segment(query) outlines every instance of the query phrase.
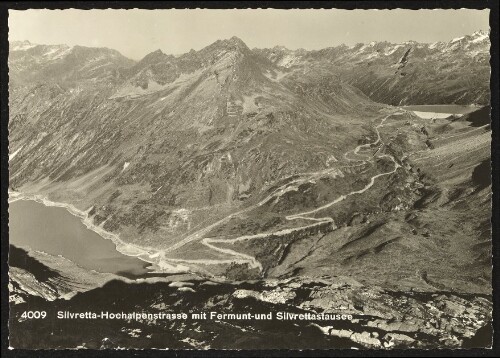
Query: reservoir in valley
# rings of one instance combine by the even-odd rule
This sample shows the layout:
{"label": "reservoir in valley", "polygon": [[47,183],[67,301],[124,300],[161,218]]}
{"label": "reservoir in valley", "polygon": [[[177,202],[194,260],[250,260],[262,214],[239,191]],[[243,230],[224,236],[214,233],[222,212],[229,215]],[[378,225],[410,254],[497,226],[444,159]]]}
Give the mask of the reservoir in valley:
{"label": "reservoir in valley", "polygon": [[480,108],[476,106],[463,105],[449,104],[443,105],[419,105],[403,106],[402,108],[406,110],[422,112],[444,113],[453,114],[466,114],[474,111]]}
{"label": "reservoir in valley", "polygon": [[447,118],[453,115],[457,116],[461,116],[472,112],[477,110],[481,107],[474,106],[450,104],[444,105],[416,105],[406,106],[400,107],[406,110],[411,111],[420,117],[426,119],[430,119]]}
{"label": "reservoir in valley", "polygon": [[38,202],[30,200],[18,200],[9,204],[9,236],[10,244],[19,247],[43,252],[55,256],[59,255],[74,262],[81,267],[99,272],[112,273],[130,278],[144,276],[148,274],[150,264],[135,257],[125,255],[117,251],[114,242],[104,238],[88,228],[82,223],[81,219],[71,214],[64,208],[60,207],[46,206]]}

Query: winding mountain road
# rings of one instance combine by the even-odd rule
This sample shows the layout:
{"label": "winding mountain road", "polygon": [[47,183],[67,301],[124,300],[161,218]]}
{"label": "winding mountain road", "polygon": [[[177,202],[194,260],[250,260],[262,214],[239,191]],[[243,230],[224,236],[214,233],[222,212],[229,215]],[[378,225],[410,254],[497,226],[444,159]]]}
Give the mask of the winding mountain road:
{"label": "winding mountain road", "polygon": [[[340,202],[351,196],[364,193],[374,185],[377,178],[395,173],[400,166],[392,155],[384,154],[379,154],[377,158],[389,158],[394,164],[394,168],[390,171],[377,174],[371,177],[369,183],[359,190],[352,191],[346,194],[340,196],[334,200],[318,208],[287,216],[285,218],[290,221],[299,219],[313,221],[314,223],[309,225],[252,235],[245,235],[232,239],[227,239],[203,237],[209,232],[216,227],[228,222],[231,219],[265,204],[271,200],[276,198],[276,196],[285,192],[294,184],[306,182],[311,180],[315,177],[335,172],[336,168],[310,173],[310,177],[306,179],[297,179],[281,186],[268,196],[258,203],[240,211],[233,213],[218,221],[190,235],[184,239],[165,250],[156,254],[166,261],[184,263],[210,265],[234,263],[248,264],[250,268],[256,268],[261,272],[263,269],[262,264],[254,257],[235,250],[220,247],[216,244],[233,244],[239,242],[258,239],[263,239],[273,236],[280,236],[326,224],[331,224],[334,230],[336,227],[333,218],[329,217],[316,218],[311,216]],[[184,259],[167,257],[166,254],[175,250],[195,240],[201,240],[201,243],[210,249],[233,257],[228,259]],[[372,161],[373,156],[362,154],[358,154],[360,150],[378,145],[380,145],[374,155],[375,156],[383,145],[379,129],[389,117],[397,113],[393,113],[388,115],[382,119],[380,124],[374,127],[378,138],[373,142],[359,145],[353,150],[346,152],[343,156],[349,161],[359,161],[365,164]],[[357,157],[354,159],[349,156],[351,153]]]}

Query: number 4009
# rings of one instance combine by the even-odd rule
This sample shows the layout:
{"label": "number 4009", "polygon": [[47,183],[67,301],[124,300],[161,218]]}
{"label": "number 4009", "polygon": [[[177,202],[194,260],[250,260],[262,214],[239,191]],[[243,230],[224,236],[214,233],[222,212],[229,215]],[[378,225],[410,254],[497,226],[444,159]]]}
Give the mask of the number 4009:
{"label": "number 4009", "polygon": [[47,316],[47,312],[45,311],[24,311],[21,316],[21,318],[28,319],[43,319]]}

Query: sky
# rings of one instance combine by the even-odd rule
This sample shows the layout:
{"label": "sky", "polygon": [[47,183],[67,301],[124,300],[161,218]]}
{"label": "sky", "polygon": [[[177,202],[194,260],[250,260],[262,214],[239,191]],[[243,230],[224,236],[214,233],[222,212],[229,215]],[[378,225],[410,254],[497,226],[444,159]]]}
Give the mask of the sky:
{"label": "sky", "polygon": [[251,48],[267,48],[281,45],[291,49],[303,48],[309,50],[335,46],[342,44],[350,45],[380,41],[399,43],[411,40],[430,43],[438,41],[445,41],[481,30],[489,31],[489,10],[451,9],[427,10],[359,10],[313,9],[278,10],[273,9],[213,10],[204,9],[182,10],[59,10],[32,9],[28,10],[9,10],[9,40],[25,40],[39,44],[62,44],[113,48],[130,58],[137,60],[158,49],[168,54],[181,54],[193,49],[198,50],[218,40],[238,36]]}

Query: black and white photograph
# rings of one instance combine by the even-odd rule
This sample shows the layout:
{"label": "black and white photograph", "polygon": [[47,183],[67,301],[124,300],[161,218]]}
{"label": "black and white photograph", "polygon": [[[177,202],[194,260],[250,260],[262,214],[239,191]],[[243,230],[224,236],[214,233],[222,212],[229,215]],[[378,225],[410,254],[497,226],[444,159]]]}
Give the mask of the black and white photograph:
{"label": "black and white photograph", "polygon": [[493,348],[492,141],[491,41],[490,8],[372,9],[312,8],[78,9],[77,1],[72,9],[8,9],[8,130],[8,239],[8,292],[8,345],[11,350],[308,350],[408,350]]}

